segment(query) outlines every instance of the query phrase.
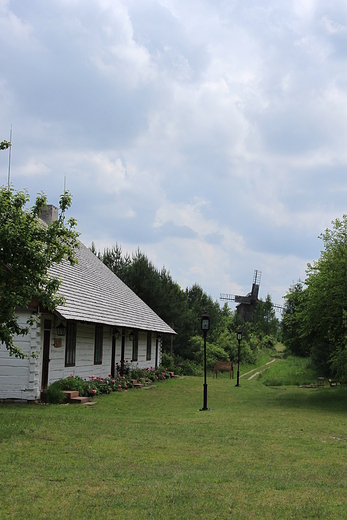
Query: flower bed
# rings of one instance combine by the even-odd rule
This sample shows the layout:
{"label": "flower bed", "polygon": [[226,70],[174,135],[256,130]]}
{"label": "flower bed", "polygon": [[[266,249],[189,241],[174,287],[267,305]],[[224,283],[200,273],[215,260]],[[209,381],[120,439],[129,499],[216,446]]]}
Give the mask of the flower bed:
{"label": "flower bed", "polygon": [[[166,368],[162,367],[141,369],[137,367],[133,368],[127,364],[125,371],[123,369],[123,374],[113,378],[110,373],[107,377],[104,377],[91,375],[87,378],[71,375],[54,383],[48,388],[48,402],[57,402],[56,396],[59,391],[68,390],[74,390],[78,391],[80,396],[93,397],[97,395],[120,391],[126,391],[134,386],[134,383],[145,381],[145,384],[164,380],[174,376],[174,372],[169,372]],[[119,375],[121,372],[121,365],[116,366]],[[52,395],[52,399],[49,398]]]}

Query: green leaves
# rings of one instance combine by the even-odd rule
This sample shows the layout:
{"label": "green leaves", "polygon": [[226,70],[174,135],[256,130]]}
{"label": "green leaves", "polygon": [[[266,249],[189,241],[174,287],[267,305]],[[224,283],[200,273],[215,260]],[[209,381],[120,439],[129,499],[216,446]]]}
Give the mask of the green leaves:
{"label": "green leaves", "polygon": [[49,276],[48,271],[53,264],[66,260],[73,264],[77,262],[75,252],[78,245],[78,234],[75,229],[76,221],[71,218],[65,226],[65,212],[71,205],[71,196],[66,190],[60,199],[60,212],[57,220],[46,225],[39,217],[47,202],[46,196],[42,193],[38,194],[34,206],[29,209],[25,209],[30,200],[27,191],[16,191],[12,188],[1,187],[0,192],[0,340],[5,344],[11,355],[18,357],[24,357],[23,353],[14,345],[13,340],[14,335],[24,335],[28,333],[28,326],[19,326],[15,308],[27,308],[32,300],[51,311],[55,309],[58,304],[62,304],[63,300],[57,293],[60,284],[59,280]]}
{"label": "green leaves", "polygon": [[307,265],[305,287],[301,284],[292,287],[286,297],[287,301],[286,308],[283,318],[285,342],[292,352],[304,355],[310,354],[317,368],[324,374],[331,375],[347,376],[346,349],[347,343],[346,328],[347,296],[347,215],[343,215],[342,219],[337,219],[332,222],[332,229],[327,229],[320,236],[324,244],[324,248],[318,260]]}

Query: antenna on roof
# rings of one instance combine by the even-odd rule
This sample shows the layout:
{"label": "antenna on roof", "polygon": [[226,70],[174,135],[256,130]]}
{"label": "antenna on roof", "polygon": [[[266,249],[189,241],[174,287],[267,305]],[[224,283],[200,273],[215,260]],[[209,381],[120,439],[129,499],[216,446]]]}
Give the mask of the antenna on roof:
{"label": "antenna on roof", "polygon": [[12,143],[12,125],[11,123],[10,134],[10,140],[9,140],[11,144],[10,143],[9,150],[9,155],[8,172],[8,190],[10,187],[10,183],[11,165],[11,161]]}

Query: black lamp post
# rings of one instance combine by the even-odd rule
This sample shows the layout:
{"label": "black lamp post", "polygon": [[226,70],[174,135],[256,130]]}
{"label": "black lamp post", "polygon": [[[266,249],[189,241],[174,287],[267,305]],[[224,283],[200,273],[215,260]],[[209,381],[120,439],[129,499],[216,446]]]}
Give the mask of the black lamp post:
{"label": "black lamp post", "polygon": [[209,314],[205,311],[202,315],[201,320],[201,330],[203,331],[204,337],[204,391],[204,395],[203,408],[200,409],[200,411],[205,411],[209,410],[207,407],[207,393],[206,372],[206,340],[207,332],[210,328],[210,318]]}
{"label": "black lamp post", "polygon": [[240,386],[239,381],[239,372],[240,354],[240,345],[242,337],[242,331],[240,330],[237,331],[238,349],[238,362],[237,379],[237,384],[234,386],[238,387]]}

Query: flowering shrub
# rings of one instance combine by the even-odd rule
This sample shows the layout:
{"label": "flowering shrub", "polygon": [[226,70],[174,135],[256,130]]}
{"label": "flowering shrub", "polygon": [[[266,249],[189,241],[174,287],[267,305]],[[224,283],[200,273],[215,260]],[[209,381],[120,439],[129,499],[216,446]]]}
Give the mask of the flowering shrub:
{"label": "flowering shrub", "polygon": [[73,390],[78,391],[80,396],[93,397],[97,395],[120,391],[126,391],[133,386],[133,381],[142,382],[143,379],[148,382],[154,382],[164,380],[173,377],[174,373],[163,367],[148,367],[144,370],[137,367],[131,369],[131,365],[128,364],[127,373],[113,378],[110,374],[106,377],[91,375],[87,378],[71,375],[52,384],[49,388],[53,387],[60,391],[65,390]]}

